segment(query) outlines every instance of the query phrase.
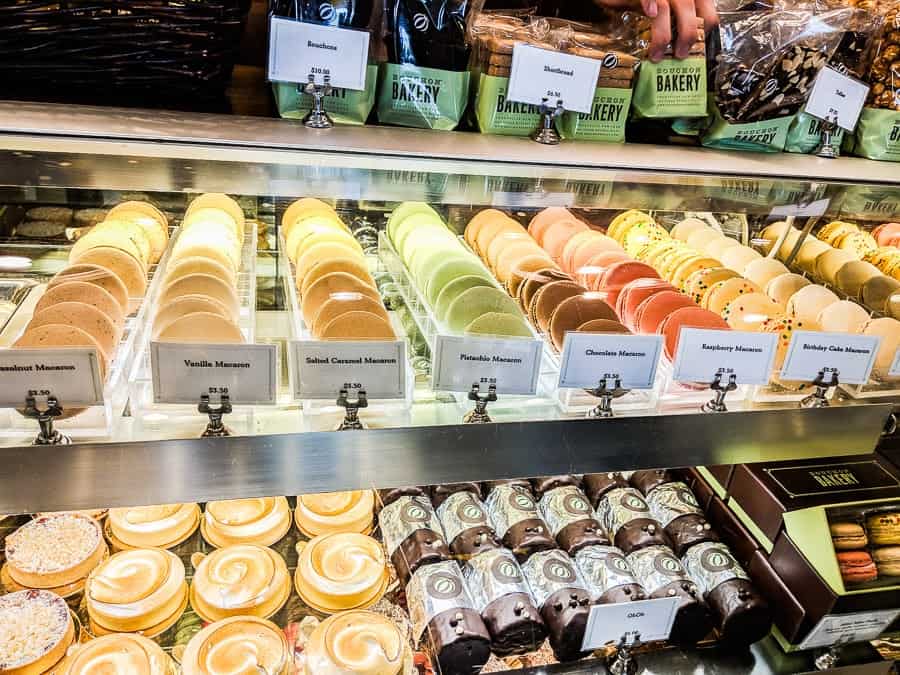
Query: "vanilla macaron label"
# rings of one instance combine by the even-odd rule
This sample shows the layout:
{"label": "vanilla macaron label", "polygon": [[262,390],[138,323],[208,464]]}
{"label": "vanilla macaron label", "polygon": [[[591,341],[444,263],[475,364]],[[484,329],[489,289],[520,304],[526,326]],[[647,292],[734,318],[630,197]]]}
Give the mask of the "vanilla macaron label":
{"label": "vanilla macaron label", "polygon": [[100,405],[103,401],[103,382],[96,350],[89,348],[36,349],[17,348],[0,350],[0,407],[22,407],[27,396],[34,396],[40,402],[50,395],[55,396],[63,407]]}

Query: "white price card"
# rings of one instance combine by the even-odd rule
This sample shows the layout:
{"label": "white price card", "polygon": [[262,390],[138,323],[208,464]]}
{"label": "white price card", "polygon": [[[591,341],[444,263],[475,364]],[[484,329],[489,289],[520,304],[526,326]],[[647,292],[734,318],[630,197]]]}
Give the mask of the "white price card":
{"label": "white price card", "polygon": [[737,384],[760,385],[768,384],[772,371],[778,338],[777,334],[736,331],[682,328],[673,369],[673,380],[680,382],[712,382],[717,374],[728,376],[734,375]]}
{"label": "white price card", "polygon": [[821,217],[826,213],[830,203],[830,198],[826,198],[807,203],[788,204],[775,207],[770,211],[770,216],[775,217],[787,217],[791,216],[798,217]]}
{"label": "white price card", "polygon": [[154,397],[154,403],[190,404],[198,403],[202,394],[227,394],[232,404],[274,404],[276,400],[277,374],[277,345],[243,344],[214,344],[151,342],[151,363]]}
{"label": "white price card", "polygon": [[312,73],[316,84],[323,84],[325,75],[330,76],[330,84],[335,87],[364,91],[369,48],[369,33],[365,31],[314,24],[273,16],[271,19],[268,70],[269,81],[279,82],[306,83]]}
{"label": "white price card", "polygon": [[575,195],[571,193],[543,192],[517,192],[495,191],[492,196],[492,205],[497,206],[511,208],[521,207],[530,208],[563,207],[569,208],[575,204]]}
{"label": "white price card", "polygon": [[0,349],[0,407],[22,407],[27,396],[33,396],[40,400],[52,395],[56,397],[62,407],[100,405],[103,401],[103,382],[100,373],[96,350],[88,348],[46,349]]}
{"label": "white price card", "polygon": [[296,341],[291,343],[293,392],[296,399],[336,399],[342,388],[351,393],[364,389],[369,399],[397,399],[406,397],[407,374],[406,342],[401,340],[389,341]]}
{"label": "white price card", "polygon": [[826,381],[830,379],[830,373],[836,372],[839,382],[849,384],[864,384],[868,382],[876,357],[881,338],[856,334],[806,331],[795,331],[787,352],[780,376],[784,381],[813,382],[820,372],[824,372]]}
{"label": "white price card", "polygon": [[582,113],[590,113],[602,62],[594,59],[539,48],[521,43],[514,45],[508,92],[508,100],[539,105],[545,100],[553,108],[560,100],[564,109]]}
{"label": "white price card", "polygon": [[630,335],[569,332],[565,336],[561,360],[558,387],[563,388],[596,388],[602,380],[620,380],[624,389],[652,389],[662,347],[663,338],[659,335]]}
{"label": "white price card", "polygon": [[433,356],[433,389],[438,390],[463,392],[470,390],[473,384],[478,383],[484,392],[491,384],[496,385],[498,394],[534,395],[537,389],[543,343],[539,339],[519,338],[494,338],[471,336],[455,336],[437,335]]}
{"label": "white price card", "polygon": [[799,646],[800,650],[828,647],[838,643],[842,644],[867,641],[877,638],[900,614],[900,609],[888,609],[844,614],[826,615],[820,620]]}
{"label": "white price card", "polygon": [[896,353],[893,361],[888,373],[889,377],[900,377],[900,349],[898,349]]}
{"label": "white price card", "polygon": [[855,129],[869,92],[869,86],[854,78],[843,74],[831,67],[824,67],[816,78],[805,108],[806,113],[822,120],[836,119],[838,126],[851,132]]}
{"label": "white price card", "polygon": [[592,606],[586,627],[582,645],[582,651],[590,651],[620,642],[623,638],[631,640],[639,636],[641,643],[668,639],[677,612],[679,601],[676,597],[662,598]]}

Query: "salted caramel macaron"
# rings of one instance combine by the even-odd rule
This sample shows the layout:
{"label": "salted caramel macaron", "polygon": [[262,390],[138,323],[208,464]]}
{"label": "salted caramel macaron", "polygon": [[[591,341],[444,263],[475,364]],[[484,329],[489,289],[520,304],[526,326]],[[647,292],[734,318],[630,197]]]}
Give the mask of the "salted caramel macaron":
{"label": "salted caramel macaron", "polygon": [[217,277],[206,274],[191,274],[167,283],[160,292],[157,302],[162,307],[180,297],[187,295],[200,295],[214,298],[227,307],[230,314],[230,318],[234,320],[239,316],[240,308],[240,303],[234,287]]}
{"label": "salted caramel macaron", "polygon": [[123,314],[127,314],[129,310],[129,294],[128,289],[118,275],[111,270],[98,264],[76,264],[68,266],[56,274],[47,284],[48,288],[72,281],[76,281],[94,284],[107,291],[116,301],[119,305]]}
{"label": "salted caramel macaron", "polygon": [[37,518],[27,523],[6,538],[6,558],[8,572],[13,581],[26,588],[39,589],[59,588],[82,580],[97,567],[108,553],[108,548],[103,538],[101,526],[96,520],[81,514],[71,512]]}
{"label": "salted caramel macaron", "polygon": [[324,276],[332,273],[339,272],[349,274],[365,284],[374,288],[375,283],[364,260],[361,260],[357,257],[340,257],[317,262],[311,267],[305,270],[297,269],[296,277],[297,287],[301,297],[306,294],[310,286]]}
{"label": "salted caramel macaron", "polygon": [[548,328],[552,343],[558,351],[562,351],[565,334],[570,331],[577,331],[578,327],[590,321],[600,319],[618,321],[618,317],[613,309],[606,301],[604,294],[596,293],[586,293],[564,299],[552,313]]}
{"label": "salted caramel macaron", "polygon": [[13,344],[13,348],[49,349],[83,347],[95,349],[97,354],[100,376],[105,379],[109,364],[109,360],[100,344],[92,335],[81,329],[71,325],[55,324],[46,324],[27,329]]}
{"label": "salted caramel macaron", "polygon": [[60,596],[48,591],[23,590],[0,596],[0,671],[14,675],[38,675],[52,672],[65,656],[66,652],[76,639],[74,621],[66,603]]}
{"label": "salted caramel macaron", "polygon": [[237,286],[237,276],[234,269],[208,257],[198,256],[183,258],[166,268],[165,283],[166,285],[186,276],[201,274],[216,277],[233,287]]}
{"label": "salted caramel macaron", "polygon": [[78,328],[89,334],[97,341],[103,354],[109,362],[113,357],[121,334],[111,319],[104,313],[92,305],[80,302],[60,302],[35,313],[28,325],[27,331],[48,324],[59,324]]}
{"label": "salted caramel macaron", "polygon": [[115,549],[122,550],[142,548],[153,548],[170,549],[186,541],[199,527],[201,515],[199,505],[195,503],[175,503],[142,507],[110,509],[108,516],[108,536]]}
{"label": "salted caramel macaron", "polygon": [[327,340],[396,340],[396,334],[390,323],[380,315],[365,311],[351,311],[342,314],[329,321],[321,330],[319,334],[320,339]]}
{"label": "salted caramel macaron", "polygon": [[334,258],[342,258],[351,257],[363,262],[366,261],[361,251],[346,242],[329,241],[314,244],[304,251],[302,255],[295,262],[297,270],[304,270],[313,267],[317,262]]}
{"label": "salted caramel macaron", "polygon": [[290,530],[292,519],[286,497],[265,497],[265,498],[218,501],[208,502],[201,521],[201,532],[204,539],[213,546],[219,548],[232,545],[249,543],[264,546],[271,546],[280,540]]}
{"label": "salted caramel macaron", "polygon": [[80,644],[71,650],[55,671],[55,675],[95,675],[99,673],[106,675],[173,675],[176,671],[175,663],[156,642],[140,634],[121,634],[117,633],[96,638]]}
{"label": "salted caramel macaron", "polygon": [[353,609],[364,609],[373,605],[384,595],[390,579],[384,550],[379,542],[371,537],[356,533],[334,533],[317,536],[305,543],[298,544],[299,558],[294,578],[295,587],[302,600],[312,608],[328,614]]}
{"label": "salted caramel macaron", "polygon": [[301,312],[306,326],[311,328],[314,324],[316,316],[323,305],[332,297],[340,297],[344,293],[357,293],[365,295],[380,303],[380,296],[377,290],[372,286],[355,276],[346,272],[332,272],[321,277],[310,285],[301,298]]}
{"label": "salted caramel macaron", "polygon": [[367,295],[356,292],[347,292],[332,296],[322,304],[317,313],[310,331],[315,337],[324,333],[326,328],[332,321],[349,312],[366,312],[381,317],[384,321],[389,323],[389,317],[383,304]]}
{"label": "salted caramel macaron", "polygon": [[120,306],[112,295],[97,285],[79,281],[70,281],[49,287],[41,297],[33,310],[35,314],[56,304],[66,302],[78,302],[94,306],[110,319],[118,332],[124,328],[125,317]]}
{"label": "salted caramel macaron", "polygon": [[304,671],[298,675],[350,674],[369,675],[403,675],[414,670],[412,650],[407,639],[396,625],[388,618],[378,613],[362,610],[355,610],[332,615],[314,628],[304,649],[306,662]]}
{"label": "salted caramel macaron", "polygon": [[298,263],[302,260],[305,253],[318,244],[334,243],[345,245],[352,250],[356,251],[360,256],[364,255],[362,247],[355,237],[346,231],[341,229],[328,229],[314,232],[303,238],[298,242],[293,252],[291,259]]}
{"label": "salted caramel macaron", "polygon": [[250,616],[238,616],[217,621],[205,627],[188,642],[181,660],[182,675],[223,675],[236,673],[247,674],[266,673],[270,675],[291,675],[293,667],[293,652],[282,629],[270,621]]}
{"label": "salted caramel macaron", "polygon": [[156,334],[156,340],[166,342],[188,342],[223,344],[241,344],[245,341],[244,336],[239,327],[234,321],[217,313],[204,311],[196,311],[191,313],[180,316],[164,326]]}
{"label": "salted caramel macaron", "polygon": [[303,534],[310,538],[324,534],[347,532],[370,534],[374,527],[374,510],[375,498],[373,490],[361,490],[301,495],[297,497],[297,504],[294,514],[296,525]]}
{"label": "salted caramel macaron", "polygon": [[282,216],[281,222],[281,226],[285,233],[301,218],[316,215],[323,214],[337,217],[338,215],[333,206],[317,198],[306,197],[294,201],[286,208]]}
{"label": "salted caramel macaron", "polygon": [[178,556],[161,549],[149,548],[122,551],[113,555],[90,574],[85,587],[85,603],[92,633],[96,635],[124,632],[141,632],[149,637],[161,634],[178,620],[186,607],[188,594],[184,564]]}
{"label": "salted caramel macaron", "polygon": [[204,621],[211,622],[234,616],[246,615],[268,619],[284,606],[291,592],[291,578],[284,558],[270,548],[253,544],[239,544],[217,549],[207,555],[195,554],[196,569],[191,583],[190,594],[190,605]]}
{"label": "salted caramel macaron", "polygon": [[[107,246],[98,246],[82,253],[74,258],[70,256],[70,262],[73,266],[88,265],[96,265],[108,269],[117,276],[126,287],[128,299],[138,299],[144,296],[147,286],[147,276],[146,269],[138,258],[126,252],[116,248]],[[133,308],[130,303],[127,309],[122,310],[126,312]]]}

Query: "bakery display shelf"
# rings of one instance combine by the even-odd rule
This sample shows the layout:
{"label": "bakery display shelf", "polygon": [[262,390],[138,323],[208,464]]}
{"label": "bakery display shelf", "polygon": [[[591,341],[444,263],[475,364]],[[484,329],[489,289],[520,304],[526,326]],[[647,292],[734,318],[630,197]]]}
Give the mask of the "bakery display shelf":
{"label": "bakery display shelf", "polygon": [[[162,429],[174,422],[196,420],[201,431],[205,420],[197,411],[196,405],[154,403],[154,398],[151,359],[152,328],[156,314],[160,309],[157,301],[161,291],[169,256],[183,230],[176,228],[171,237],[168,249],[159,265],[160,272],[157,276],[160,281],[148,291],[145,313],[142,318],[141,339],[135,343],[137,353],[129,373],[127,390],[130,415],[138,429],[149,430]],[[237,276],[237,292],[239,303],[238,326],[247,344],[254,344],[256,328],[256,291],[257,233],[256,222],[248,217],[241,250],[241,267]],[[252,433],[254,406],[236,406],[228,419],[229,428],[240,433]],[[210,336],[211,343],[216,341]]]}
{"label": "bakery display shelf", "polygon": [[[81,413],[70,418],[55,421],[54,426],[66,435],[74,439],[97,438],[110,438],[115,436],[115,426],[128,406],[129,388],[129,375],[138,357],[136,353],[146,336],[147,327],[146,320],[151,304],[151,300],[158,291],[161,276],[158,272],[165,262],[168,254],[168,250],[157,264],[150,265],[147,271],[147,289],[136,310],[125,317],[125,325],[107,374],[103,389],[103,405],[86,408]],[[12,344],[24,330],[31,319],[36,306],[47,287],[47,283],[52,275],[66,267],[69,248],[59,249],[60,257],[52,262],[46,260],[42,273],[48,275],[32,280],[40,283],[32,287],[4,328],[0,341],[4,347]],[[14,409],[0,410],[0,438],[12,442],[26,442],[34,438],[37,428],[35,420],[25,418]],[[137,298],[130,298],[133,307]],[[65,401],[60,402],[65,409]]]}
{"label": "bakery display shelf", "polygon": [[360,432],[311,432],[295,434],[115,443],[78,443],[66,449],[20,446],[0,448],[0,465],[17,469],[0,473],[0,514],[198,501],[369,488],[374,483],[384,487],[548,475],[656,468],[667,466],[706,466],[747,462],[869,454],[875,448],[893,406],[886,404],[863,404],[811,410],[767,410],[701,415],[679,414],[597,420],[580,420],[370,429]]}

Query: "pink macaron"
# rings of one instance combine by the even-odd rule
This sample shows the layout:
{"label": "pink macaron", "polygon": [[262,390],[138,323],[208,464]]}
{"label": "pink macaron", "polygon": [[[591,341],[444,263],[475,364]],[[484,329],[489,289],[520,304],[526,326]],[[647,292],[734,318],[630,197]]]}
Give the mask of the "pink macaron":
{"label": "pink macaron", "polygon": [[660,326],[668,316],[679,309],[695,307],[697,306],[690,297],[675,291],[661,291],[650,296],[637,307],[634,318],[635,331],[642,334],[652,334],[657,333]]}
{"label": "pink macaron", "polygon": [[537,213],[528,224],[527,231],[539,244],[543,245],[542,239],[545,231],[554,223],[561,220],[574,219],[573,214],[567,209],[563,207],[549,207]]}
{"label": "pink macaron", "polygon": [[599,280],[599,287],[595,290],[607,293],[607,302],[615,306],[619,293],[626,284],[637,279],[645,278],[658,279],[659,275],[655,269],[647,264],[636,261],[624,261],[612,264]]}
{"label": "pink macaron", "polygon": [[677,290],[669,283],[660,279],[651,279],[641,278],[630,282],[624,286],[619,294],[616,305],[616,310],[622,323],[632,331],[636,330],[635,322],[637,309],[644,300],[657,293],[664,291],[673,291]]}
{"label": "pink macaron", "polygon": [[600,281],[605,274],[609,267],[616,263],[632,260],[626,253],[617,251],[608,251],[593,256],[584,264],[574,268],[573,273],[577,282],[591,290],[596,290],[599,285]]}
{"label": "pink macaron", "polygon": [[879,246],[892,246],[897,244],[889,243],[900,235],[900,223],[886,223],[875,228],[872,233],[876,240]]}
{"label": "pink macaron", "polygon": [[550,224],[543,232],[540,242],[541,246],[549,253],[555,262],[560,263],[562,258],[563,251],[566,245],[575,234],[588,230],[590,228],[583,222],[570,217],[566,219],[556,221]]}
{"label": "pink macaron", "polygon": [[588,262],[594,256],[606,252],[613,252],[620,253],[627,256],[619,244],[609,237],[602,235],[590,239],[578,245],[570,259],[562,261],[569,264],[568,272],[573,273]]}
{"label": "pink macaron", "polygon": [[682,308],[674,311],[668,316],[660,327],[659,332],[663,335],[665,355],[670,361],[674,361],[682,327],[723,330],[730,330],[729,326],[721,317],[710,311],[695,306]]}

